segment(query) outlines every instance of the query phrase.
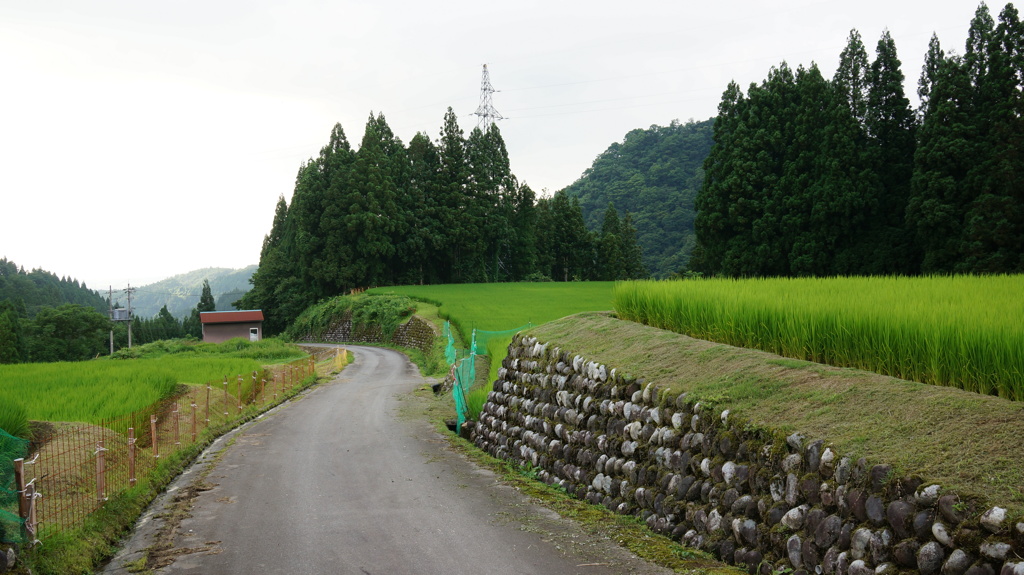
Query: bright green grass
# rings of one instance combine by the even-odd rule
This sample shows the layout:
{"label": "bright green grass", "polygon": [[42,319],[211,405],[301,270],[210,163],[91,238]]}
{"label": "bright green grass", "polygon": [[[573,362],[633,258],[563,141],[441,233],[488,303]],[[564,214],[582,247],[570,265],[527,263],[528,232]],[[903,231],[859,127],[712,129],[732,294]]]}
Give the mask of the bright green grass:
{"label": "bright green grass", "polygon": [[172,394],[179,383],[201,383],[221,381],[227,375],[232,384],[239,373],[251,376],[252,370],[261,370],[260,361],[241,358],[217,358],[182,356],[166,356],[150,359],[0,365],[0,403],[12,401],[24,406],[28,419],[50,421],[76,421],[96,423],[142,409]]}
{"label": "bright green grass", "polygon": [[[538,325],[583,311],[602,311],[612,309],[612,289],[615,282],[539,282],[535,283],[505,283],[386,287],[370,289],[368,293],[396,293],[437,305],[440,317],[449,320],[459,333],[468,347],[474,329],[492,332],[512,330],[505,334],[492,335],[478,333],[478,352],[485,350],[490,359],[490,370],[486,382],[493,382],[497,377],[497,371],[506,355],[508,346],[517,329],[530,324]],[[468,397],[471,417],[475,417],[486,398],[490,385],[480,385],[471,390]]]}
{"label": "bright green grass", "polygon": [[180,383],[199,384],[222,382],[227,376],[231,393],[236,393],[237,377],[242,374],[242,392],[247,393],[252,385],[252,372],[263,370],[263,365],[301,358],[305,355],[301,350],[278,340],[269,339],[258,342],[237,339],[219,344],[207,344],[182,341],[163,341],[132,348],[130,355],[133,359],[102,359],[93,361],[0,365],[0,404],[20,405],[28,419],[46,421],[74,421],[97,423],[143,409],[173,394]]}
{"label": "bright green grass", "polygon": [[530,323],[537,325],[579,312],[612,310],[612,282],[538,282],[527,283],[454,284],[446,285],[386,287],[368,290],[369,293],[396,293],[437,304],[442,317],[448,319],[459,329],[464,341],[470,342],[472,330],[500,331],[514,329]]}
{"label": "bright green grass", "polygon": [[791,279],[711,280],[663,282],[644,281],[618,284],[614,289],[615,309],[620,317],[700,338],[742,347],[759,349],[788,357],[847,367],[854,367],[919,382],[959,387],[967,390],[1024,401],[1024,275],[1002,276],[953,276],[914,278],[886,277]]}

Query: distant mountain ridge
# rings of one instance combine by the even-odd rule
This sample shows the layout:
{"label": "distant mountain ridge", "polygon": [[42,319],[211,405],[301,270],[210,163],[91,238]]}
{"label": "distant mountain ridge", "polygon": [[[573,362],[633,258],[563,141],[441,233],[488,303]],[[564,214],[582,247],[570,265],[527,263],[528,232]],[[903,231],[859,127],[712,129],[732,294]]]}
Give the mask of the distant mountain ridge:
{"label": "distant mountain ridge", "polygon": [[[166,305],[171,315],[177,318],[187,317],[196,306],[202,292],[203,280],[208,280],[219,311],[234,310],[232,304],[251,288],[249,281],[258,266],[252,265],[241,269],[223,268],[204,268],[176,275],[157,282],[136,288],[131,304],[134,317],[150,318],[158,314],[162,306]],[[124,292],[115,294],[115,303],[127,308],[127,299]]]}
{"label": "distant mountain ridge", "polygon": [[592,231],[599,231],[610,202],[621,216],[628,212],[637,231],[637,240],[643,252],[643,264],[654,277],[665,277],[687,267],[695,241],[694,226],[695,209],[694,201],[704,182],[703,163],[711,149],[714,118],[703,121],[673,122],[668,126],[655,126],[629,131],[621,143],[614,143],[593,161],[593,165],[575,182],[562,191],[578,198],[587,226]]}

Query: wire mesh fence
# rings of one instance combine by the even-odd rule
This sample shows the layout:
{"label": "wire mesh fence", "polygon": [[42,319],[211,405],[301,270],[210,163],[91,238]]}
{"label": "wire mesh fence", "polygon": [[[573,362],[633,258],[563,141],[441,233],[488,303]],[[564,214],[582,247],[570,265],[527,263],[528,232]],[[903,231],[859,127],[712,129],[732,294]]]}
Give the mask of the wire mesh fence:
{"label": "wire mesh fence", "polygon": [[156,467],[160,459],[195,443],[206,429],[239,419],[251,412],[277,403],[315,371],[315,359],[311,357],[263,371],[257,371],[201,386],[190,386],[187,392],[142,410],[96,424],[78,423],[56,423],[43,438],[35,438],[39,447],[33,461],[16,460],[25,466],[23,477],[15,480],[15,488],[21,499],[20,511],[28,541],[82,525],[88,516],[102,506],[112,495],[132,487]]}

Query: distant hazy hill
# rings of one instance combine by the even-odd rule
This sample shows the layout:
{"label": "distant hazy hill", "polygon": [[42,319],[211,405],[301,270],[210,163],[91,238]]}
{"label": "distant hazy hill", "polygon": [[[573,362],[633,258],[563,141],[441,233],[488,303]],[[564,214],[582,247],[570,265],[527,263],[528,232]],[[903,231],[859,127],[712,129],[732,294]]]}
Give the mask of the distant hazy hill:
{"label": "distant hazy hill", "polygon": [[[217,310],[233,310],[231,304],[250,289],[249,279],[259,266],[254,265],[241,269],[219,268],[205,268],[178,275],[144,286],[138,287],[132,299],[133,314],[137,317],[150,318],[156,315],[162,306],[167,305],[168,311],[177,318],[187,317],[198,303],[204,279],[208,280],[217,305]],[[122,307],[127,307],[127,302],[123,293],[119,296],[115,295],[115,301],[120,303]]]}
{"label": "distant hazy hill", "polygon": [[34,317],[41,307],[56,307],[68,303],[84,305],[106,314],[108,308],[106,300],[95,291],[87,288],[85,284],[72,278],[60,277],[48,271],[37,269],[26,271],[15,263],[4,258],[0,258],[0,301],[10,301],[18,315],[25,317]]}
{"label": "distant hazy hill", "polygon": [[658,126],[630,131],[621,143],[614,143],[598,157],[581,178],[563,191],[578,198],[589,230],[599,231],[609,203],[614,205],[620,216],[626,211],[631,215],[643,253],[644,264],[653,276],[663,277],[687,265],[694,242],[694,200],[703,183],[702,165],[711,148],[713,119],[701,122],[673,123],[669,126]]}

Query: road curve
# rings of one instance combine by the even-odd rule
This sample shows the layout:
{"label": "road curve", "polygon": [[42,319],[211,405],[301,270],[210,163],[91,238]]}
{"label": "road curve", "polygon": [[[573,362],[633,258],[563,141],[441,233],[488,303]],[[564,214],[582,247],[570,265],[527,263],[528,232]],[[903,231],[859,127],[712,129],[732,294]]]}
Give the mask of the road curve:
{"label": "road curve", "polygon": [[[189,515],[178,526],[174,540],[176,559],[157,573],[248,574],[295,573],[368,574],[559,574],[668,573],[629,554],[609,541],[595,541],[573,524],[536,505],[450,449],[425,420],[400,413],[400,405],[416,387],[425,384],[416,367],[401,354],[387,349],[349,346],[356,360],[337,378],[241,430],[208,471],[205,490],[196,497]],[[106,572],[116,573],[123,569],[116,558]]]}

